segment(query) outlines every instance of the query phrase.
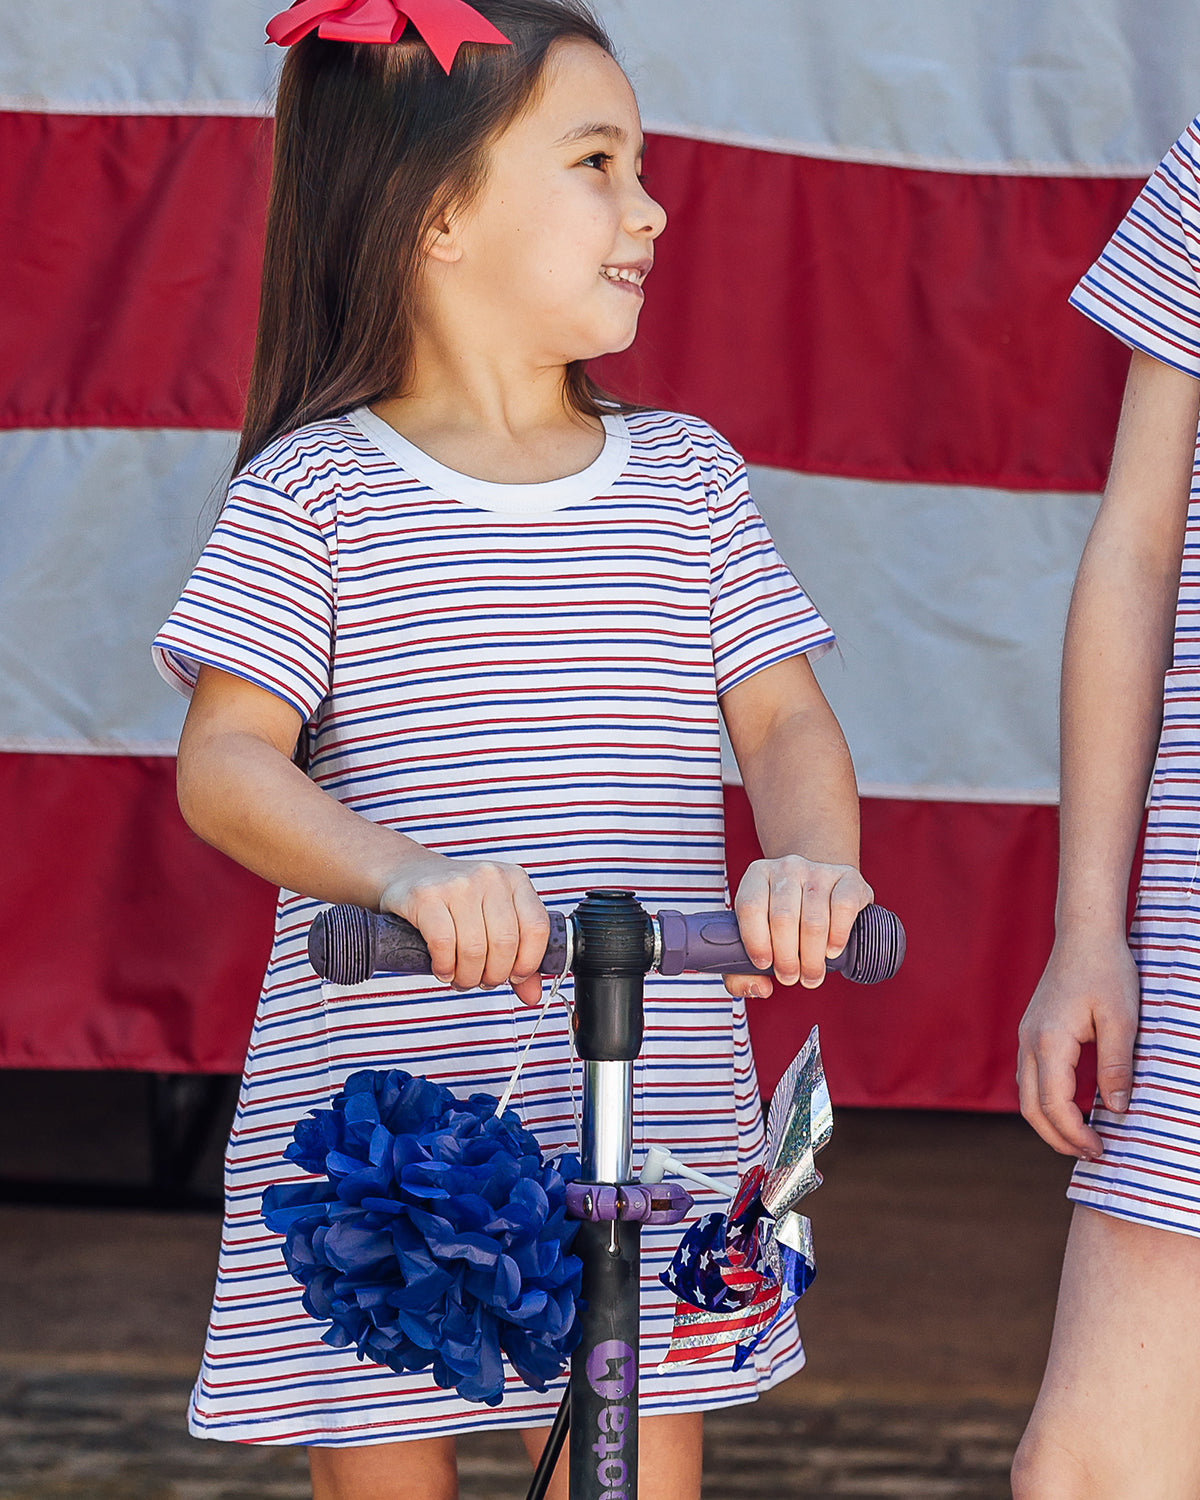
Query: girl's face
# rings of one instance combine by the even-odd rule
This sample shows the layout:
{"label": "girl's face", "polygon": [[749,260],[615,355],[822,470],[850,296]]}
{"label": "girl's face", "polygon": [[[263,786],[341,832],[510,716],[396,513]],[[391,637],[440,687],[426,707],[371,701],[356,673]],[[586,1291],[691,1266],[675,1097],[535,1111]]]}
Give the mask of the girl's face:
{"label": "girl's face", "polygon": [[561,365],[626,348],[634,338],[656,239],[667,222],[664,211],[643,189],[640,178],[643,143],[638,107],[626,77],[610,55],[588,42],[560,43],[550,57],[536,102],[492,145],[487,180],[473,203],[449,217],[430,245],[431,275],[425,284],[436,300],[448,296],[458,308],[457,326],[509,353],[523,352],[539,364]]}

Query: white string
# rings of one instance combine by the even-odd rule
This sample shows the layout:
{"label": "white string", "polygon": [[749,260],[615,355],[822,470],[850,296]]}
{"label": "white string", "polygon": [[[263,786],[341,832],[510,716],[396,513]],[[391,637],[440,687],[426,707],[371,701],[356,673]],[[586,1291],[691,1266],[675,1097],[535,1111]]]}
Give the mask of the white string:
{"label": "white string", "polygon": [[577,1153],[582,1159],[582,1124],[576,1090],[575,1073],[577,1058],[575,1046],[575,1031],[573,998],[569,996],[566,1002],[568,1013],[568,1037],[570,1053],[569,1087],[575,1131]]}
{"label": "white string", "polygon": [[550,1006],[560,991],[563,982],[570,970],[568,966],[554,979],[548,992],[541,1002],[536,1021],[499,1101],[495,1117],[499,1118],[507,1108],[530,1050]]}

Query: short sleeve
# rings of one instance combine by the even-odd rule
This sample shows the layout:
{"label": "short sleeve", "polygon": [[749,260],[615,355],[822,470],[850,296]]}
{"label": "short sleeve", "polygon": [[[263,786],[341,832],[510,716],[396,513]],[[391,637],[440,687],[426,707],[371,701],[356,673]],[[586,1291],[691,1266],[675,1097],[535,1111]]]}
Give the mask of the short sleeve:
{"label": "short sleeve", "polygon": [[326,696],[329,683],[334,611],[334,592],[330,548],[320,526],[296,500],[247,472],[233,482],[220,518],[177,605],[153,643],[153,657],[162,677],[184,694],[191,694],[201,664],[217,667],[276,694],[307,720]]}
{"label": "short sleeve", "polygon": [[835,636],[783,561],[752,498],[744,464],[729,450],[735,464],[728,479],[710,499],[711,551],[711,631],[718,695],[766,668],[796,655],[811,654],[815,660],[833,645]]}
{"label": "short sleeve", "polygon": [[1200,123],[1198,119],[1184,132],[1147,183],[1101,255],[1072,292],[1071,304],[1128,344],[1192,376],[1200,378]]}

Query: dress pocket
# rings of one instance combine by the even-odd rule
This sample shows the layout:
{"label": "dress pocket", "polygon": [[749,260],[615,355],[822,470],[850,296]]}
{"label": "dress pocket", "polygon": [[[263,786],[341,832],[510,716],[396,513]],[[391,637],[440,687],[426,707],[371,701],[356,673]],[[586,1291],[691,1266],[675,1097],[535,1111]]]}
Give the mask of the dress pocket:
{"label": "dress pocket", "polygon": [[1165,678],[1163,727],[1154,771],[1139,892],[1139,905],[1189,905],[1200,882],[1200,667],[1172,667]]}

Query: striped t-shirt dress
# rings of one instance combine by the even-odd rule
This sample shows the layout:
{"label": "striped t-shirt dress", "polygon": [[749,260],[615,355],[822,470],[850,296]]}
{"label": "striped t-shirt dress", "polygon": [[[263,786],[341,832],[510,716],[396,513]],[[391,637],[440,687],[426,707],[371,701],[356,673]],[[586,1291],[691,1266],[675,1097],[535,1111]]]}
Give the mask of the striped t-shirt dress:
{"label": "striped t-shirt dress", "polygon": [[[364,408],[276,440],[235,479],[221,518],[155,648],[159,670],[185,693],[202,663],[242,676],[291,703],[307,726],[309,776],[346,805],[447,855],[518,862],[548,906],[569,910],[591,887],[628,887],[649,906],[701,910],[726,905],[718,696],[766,667],[831,645],[832,634],[779,557],[750,496],[743,462],[705,423],[660,411],[608,415],[602,453],[584,472],[546,484],[488,484],[443,468]],[[422,1373],[398,1375],[323,1344],[260,1214],[264,1188],[303,1175],[281,1156],[297,1119],[328,1102],[355,1069],[399,1067],[463,1091],[502,1091],[535,1018],[508,990],[456,993],[425,979],[384,976],[352,989],[321,985],[306,959],[305,936],[319,903],[284,890],[226,1159],[227,1208],[212,1317],[189,1420],[195,1435],[231,1440],[313,1444],[361,1444],[550,1421],[562,1389],[539,1395],[510,1374],[500,1408],[472,1407]],[[652,978],[647,981],[645,1046],[636,1070],[635,1162],[655,1142],[703,1171],[730,1179],[761,1157],[762,1119],[744,1009],[713,977]],[[795,1321],[784,1319],[738,1374],[726,1353],[659,1373],[672,1325],[672,1299],[658,1281],[681,1229],[648,1226],[643,1236],[643,1411],[686,1411],[747,1401],[803,1364]],[[579,1070],[572,1067],[565,1005],[556,1001],[537,1036],[512,1103],[549,1154],[576,1147]]]}
{"label": "striped t-shirt dress", "polygon": [[[1104,1155],[1098,1162],[1080,1162],[1072,1176],[1071,1198],[1117,1217],[1200,1236],[1200,448],[1190,493],[1171,667],[1165,678],[1163,726],[1154,774],[1131,946],[1141,976],[1141,1008],[1130,1105],[1125,1115],[1111,1114],[1098,1103],[1091,1118],[1104,1143]],[[1073,292],[1072,304],[1131,346],[1200,379],[1200,119],[1187,130],[1159,166],[1100,257]]]}

